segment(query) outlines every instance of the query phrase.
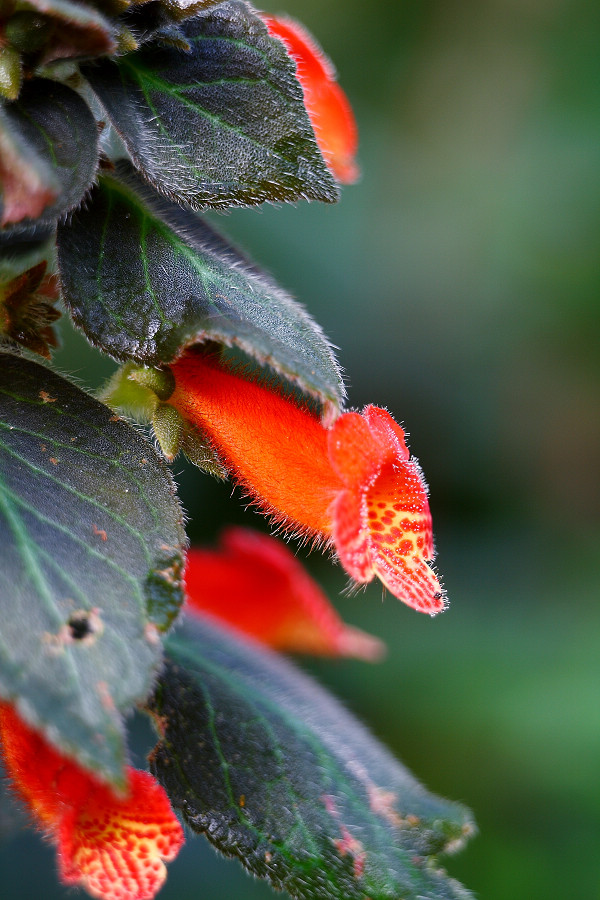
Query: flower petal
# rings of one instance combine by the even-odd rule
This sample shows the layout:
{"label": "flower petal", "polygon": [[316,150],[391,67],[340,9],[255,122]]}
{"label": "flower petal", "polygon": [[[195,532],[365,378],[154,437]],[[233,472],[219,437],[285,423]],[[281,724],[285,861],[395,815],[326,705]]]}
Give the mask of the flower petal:
{"label": "flower petal", "polygon": [[332,530],[334,543],[340,562],[348,574],[359,583],[366,583],[372,580],[375,574],[375,570],[371,560],[370,548],[371,544],[366,514],[367,510],[363,494],[356,491],[347,490],[339,493],[331,507],[333,523]]}
{"label": "flower petal", "polygon": [[152,900],[167,877],[164,862],[175,858],[183,842],[183,830],[172,812],[166,793],[149,773],[128,768],[129,794],[124,798],[117,797],[107,788],[99,784],[91,791],[86,803],[81,809],[72,808],[63,815],[58,834],[59,872],[65,884],[77,884],[93,896],[105,900]]}
{"label": "flower petal", "polygon": [[427,562],[434,554],[431,519],[425,486],[417,463],[413,460],[399,460],[394,464],[388,464],[368,492],[367,499],[372,562],[378,577],[395,596],[418,611],[434,614],[445,608],[444,594],[438,578]]}
{"label": "flower petal", "polygon": [[327,447],[330,461],[334,471],[338,474],[343,483],[349,487],[365,487],[375,476],[386,459],[387,453],[386,445],[376,439],[368,423],[362,415],[350,411],[340,416],[329,430]]}
{"label": "flower petal", "polygon": [[10,703],[0,703],[0,731],[2,758],[14,790],[23,800],[36,822],[57,847],[60,876],[65,883],[79,885],[100,900],[152,900],[166,877],[164,862],[174,858],[183,842],[183,831],[171,808],[166,792],[149,773],[127,768],[128,794],[120,797],[72,760],[55,750],[42,735],[24,722]]}
{"label": "flower petal", "polygon": [[410,455],[405,440],[405,433],[402,428],[385,409],[368,404],[363,410],[363,414],[374,440],[378,442],[381,448],[385,447],[390,455],[395,458],[408,460]]}
{"label": "flower petal", "polygon": [[63,812],[65,803],[71,802],[77,805],[85,801],[89,791],[90,775],[52,747],[38,731],[29,727],[10,703],[0,702],[0,749],[6,771],[10,778],[12,788],[26,806],[38,826],[51,833]]}
{"label": "flower petal", "polygon": [[323,592],[283,543],[271,537],[242,528],[230,528],[222,535],[220,547],[215,550],[193,548],[189,551],[186,577],[189,608],[198,613],[212,615],[247,635],[277,650],[335,656],[350,656],[370,660],[378,659],[382,655],[383,645],[378,639],[344,624]]}
{"label": "flower petal", "polygon": [[254,380],[245,373],[200,352],[189,352],[172,364],[171,369],[176,381],[176,387],[168,402],[207,436],[228,471],[255,499],[263,511],[296,530],[312,534],[326,533],[329,525],[327,510],[340,484],[333,472],[327,454],[327,433],[320,420],[309,408],[270,385]]}
{"label": "flower petal", "polygon": [[434,614],[445,607],[444,595],[436,575],[427,563],[434,555],[427,487],[417,462],[410,458],[403,430],[384,409],[368,405],[362,413],[344,413],[328,428],[308,408],[268,385],[247,378],[218,359],[190,352],[170,366],[177,386],[167,401],[206,435],[233,477],[254,497],[261,509],[286,528],[333,543],[344,568],[360,584],[371,580],[376,574],[398,598],[419,610]]}
{"label": "flower petal", "polygon": [[346,96],[335,80],[336,76],[334,67],[315,40],[304,27],[292,19],[262,16],[271,35],[279,38],[284,44],[289,54],[296,61],[298,79],[304,91],[304,103],[312,124],[317,142],[326,162],[336,178],[342,183],[349,184],[355,182],[360,174],[355,161],[358,139],[357,127],[352,109]]}

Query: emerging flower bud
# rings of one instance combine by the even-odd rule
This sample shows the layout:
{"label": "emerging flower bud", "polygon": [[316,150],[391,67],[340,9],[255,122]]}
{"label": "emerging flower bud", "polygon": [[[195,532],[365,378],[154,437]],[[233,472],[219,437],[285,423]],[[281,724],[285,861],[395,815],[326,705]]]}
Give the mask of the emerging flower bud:
{"label": "emerging flower bud", "polygon": [[444,608],[444,595],[436,575],[428,563],[434,556],[431,520],[425,482],[417,462],[409,456],[402,430],[385,410],[368,405],[362,413],[344,412],[328,429],[308,407],[265,384],[250,380],[215,358],[191,351],[171,366],[176,386],[168,402],[207,436],[231,476],[255,498],[262,510],[290,529],[332,543],[344,568],[359,584],[371,581],[376,575],[395,596],[419,611],[435,614]]}
{"label": "emerging flower bud", "polygon": [[151,900],[158,892],[166,877],[165,863],[175,858],[184,840],[182,829],[170,806],[166,793],[149,773],[127,767],[127,791],[125,796],[120,796],[72,760],[59,753],[37,732],[26,725],[10,704],[0,702],[0,753],[15,792],[26,805],[34,820],[57,847],[59,874],[65,884],[79,886],[100,900]]}
{"label": "emerging flower bud", "polygon": [[289,55],[296,63],[298,80],[303,88],[305,106],[310,118],[321,153],[335,177],[342,183],[349,184],[357,181],[359,170],[355,161],[358,139],[356,123],[348,99],[336,81],[336,75],[333,65],[306,29],[292,19],[269,16],[263,16],[270,34],[283,42]]}
{"label": "emerging flower bud", "polygon": [[191,548],[188,553],[186,575],[188,608],[195,612],[213,616],[246,635],[277,650],[331,656],[350,656],[371,661],[381,658],[385,647],[378,639],[343,623],[324,593],[284,544],[274,538],[247,529],[231,527],[224,532],[218,550]]}

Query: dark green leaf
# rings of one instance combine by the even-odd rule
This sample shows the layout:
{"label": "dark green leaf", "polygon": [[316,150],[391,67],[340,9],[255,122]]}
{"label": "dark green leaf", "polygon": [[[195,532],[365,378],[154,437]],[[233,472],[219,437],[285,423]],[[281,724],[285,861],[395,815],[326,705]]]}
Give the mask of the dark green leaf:
{"label": "dark green leaf", "polygon": [[0,105],[0,226],[5,226],[20,222],[24,219],[33,219],[41,215],[56,199],[60,190],[58,179],[49,162],[39,156],[23,134],[6,108]]}
{"label": "dark green leaf", "polygon": [[294,66],[280,41],[269,36],[262,20],[243,2],[233,0],[186,21],[181,29],[193,49],[189,53],[154,45],[124,57],[117,63],[105,61],[84,70],[139,170],[161,191],[196,208],[254,204],[266,201],[293,201],[300,198],[336,201],[339,192],[319,152],[303,101],[303,93],[294,73]]}
{"label": "dark green leaf", "polygon": [[44,64],[56,59],[97,56],[114,52],[116,48],[113,31],[110,23],[89,4],[67,0],[25,0],[19,4],[24,9],[33,9],[48,17],[47,33],[39,63]]}
{"label": "dark green leaf", "polygon": [[219,5],[223,0],[160,0],[161,4],[168,12],[171,18],[176,21],[181,21],[186,18],[190,17]]}
{"label": "dark green leaf", "polygon": [[151,767],[192,829],[205,834],[225,854],[238,857],[251,872],[302,900],[424,900],[458,900],[472,896],[439,867],[436,854],[457,849],[474,829],[468,810],[430,794],[356,720],[322,689],[280,657],[237,639],[200,619],[187,625],[168,640],[168,662],[150,707],[158,718],[161,740],[151,757]]}
{"label": "dark green leaf", "polygon": [[134,36],[140,46],[155,37],[160,43],[175,47],[190,52],[190,46],[184,34],[178,27],[180,22],[219,4],[223,0],[196,0],[196,2],[180,3],[175,0],[151,0],[141,4],[133,5],[120,16],[119,22],[125,26]]}
{"label": "dark green leaf", "polygon": [[3,223],[21,223],[15,230],[28,225],[40,228],[49,226],[79,203],[93,180],[98,160],[98,133],[95,121],[89,107],[77,93],[64,85],[48,79],[35,79],[25,84],[18,101],[4,107],[0,128],[4,119],[6,124],[5,141],[11,141],[23,156],[11,173],[12,155],[4,156],[4,142],[0,133],[0,178],[5,184]]}
{"label": "dark green leaf", "polygon": [[59,263],[64,296],[77,322],[93,342],[119,359],[132,359],[150,365],[173,361],[186,345],[209,340],[237,346],[329,404],[339,405],[344,390],[333,352],[315,321],[268,277],[242,257],[193,212],[161,197],[133,174],[121,169],[122,179],[106,175],[92,192],[91,201],[75,213],[58,232]]}
{"label": "dark green leaf", "polygon": [[181,513],[169,474],[147,441],[100,403],[47,368],[5,352],[0,355],[0,671],[0,695],[18,701],[21,710],[33,724],[43,727],[52,741],[115,783],[121,778],[124,750],[121,714],[146,697],[160,664],[162,644],[156,627],[165,628],[182,598],[179,576],[183,537]]}

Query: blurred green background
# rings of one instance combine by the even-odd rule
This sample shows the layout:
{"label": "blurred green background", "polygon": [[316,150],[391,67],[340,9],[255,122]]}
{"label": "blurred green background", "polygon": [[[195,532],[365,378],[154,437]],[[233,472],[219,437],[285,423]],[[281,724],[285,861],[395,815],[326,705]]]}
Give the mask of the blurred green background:
{"label": "blurred green background", "polygon": [[[375,585],[352,598],[338,597],[347,582],[341,570],[314,554],[308,563],[346,618],[386,638],[389,658],[376,668],[356,663],[302,663],[343,699],[430,789],[473,807],[481,833],[446,867],[482,900],[539,900],[600,897],[600,602],[600,352],[600,6],[581,0],[445,0],[441,2],[377,0],[288,0],[286,11],[307,24],[333,58],[358,116],[362,182],[345,190],[340,205],[240,211],[216,218],[218,226],[241,243],[308,307],[340,350],[352,405],[384,404],[405,424],[429,482],[440,569],[451,600],[450,610],[432,621],[404,607]],[[204,840],[191,838],[180,860],[172,866],[161,900],[261,900],[273,896],[269,888],[246,877],[236,862],[219,860]],[[23,834],[0,846],[1,896],[7,900],[59,899],[70,893],[55,885],[53,853],[34,835]],[[211,541],[224,523],[232,520],[265,527],[229,489],[176,461],[192,537]],[[92,386],[113,369],[64,326],[59,366]]]}

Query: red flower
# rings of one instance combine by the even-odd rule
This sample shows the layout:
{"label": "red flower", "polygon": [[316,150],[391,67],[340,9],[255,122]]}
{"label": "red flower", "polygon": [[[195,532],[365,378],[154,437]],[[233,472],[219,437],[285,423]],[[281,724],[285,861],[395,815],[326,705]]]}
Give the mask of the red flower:
{"label": "red flower", "polygon": [[187,598],[189,606],[193,611],[214,616],[247,635],[277,650],[333,656],[352,656],[372,661],[381,657],[384,647],[378,639],[343,623],[322,591],[283,543],[271,537],[246,529],[232,527],[225,531],[218,550],[192,548],[188,553],[186,576]]}
{"label": "red flower", "polygon": [[166,793],[149,773],[127,767],[127,793],[121,797],[72,760],[58,752],[37,732],[26,725],[10,704],[0,702],[0,748],[4,764],[15,791],[26,805],[33,818],[57,848],[59,875],[64,883],[81,887],[94,897],[104,900],[152,900],[167,877],[164,862],[175,858],[184,840],[182,828],[172,811]]}
{"label": "red flower", "polygon": [[354,158],[356,153],[358,140],[356,124],[351,107],[346,96],[337,83],[334,67],[313,38],[303,26],[291,19],[263,15],[270,34],[283,42],[289,54],[296,63],[298,80],[303,88],[305,106],[309,115],[321,153],[336,178],[343,183],[353,183],[360,175]]}
{"label": "red flower", "polygon": [[359,583],[369,582],[376,574],[394,595],[417,610],[434,614],[444,608],[444,597],[439,581],[427,562],[434,556],[431,522],[426,486],[419,466],[409,455],[402,430],[385,410],[370,405],[361,413],[344,413],[327,429],[308,407],[264,384],[251,380],[212,357],[190,352],[171,366],[176,386],[168,402],[206,434],[232,476],[254,496],[262,509],[287,527],[332,542],[346,571]]}

